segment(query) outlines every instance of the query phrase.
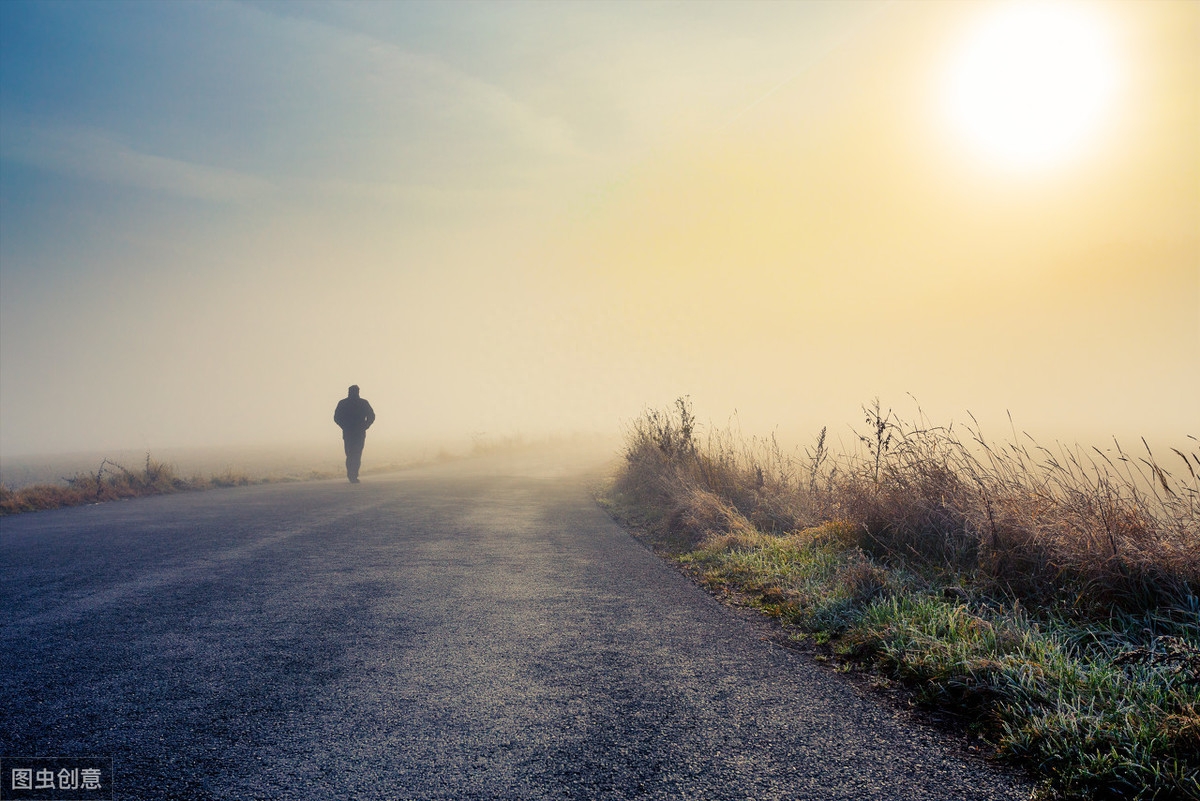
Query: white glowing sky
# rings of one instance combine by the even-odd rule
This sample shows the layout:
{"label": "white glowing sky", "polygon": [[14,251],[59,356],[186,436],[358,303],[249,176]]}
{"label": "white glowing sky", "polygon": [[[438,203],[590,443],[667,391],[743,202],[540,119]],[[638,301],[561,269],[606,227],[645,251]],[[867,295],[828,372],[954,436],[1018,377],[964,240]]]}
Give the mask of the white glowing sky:
{"label": "white glowing sky", "polygon": [[1017,168],[1048,169],[1071,157],[1104,127],[1105,117],[1114,114],[1121,74],[1127,67],[1121,53],[1110,43],[1116,32],[1105,30],[1099,16],[1080,4],[1033,2],[1012,4],[980,16],[948,73],[948,105],[952,120],[968,138],[980,146],[983,154]]}

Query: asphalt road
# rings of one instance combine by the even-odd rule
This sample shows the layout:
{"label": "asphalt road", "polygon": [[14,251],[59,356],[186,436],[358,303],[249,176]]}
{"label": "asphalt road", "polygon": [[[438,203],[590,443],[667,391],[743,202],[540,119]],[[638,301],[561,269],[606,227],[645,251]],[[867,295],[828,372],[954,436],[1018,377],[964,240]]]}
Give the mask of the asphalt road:
{"label": "asphalt road", "polygon": [[543,465],[499,461],[366,477],[360,485],[332,481],[242,488],[159,497],[0,519],[0,757],[97,756],[111,758],[118,799],[1019,799],[1029,791],[983,763],[964,757],[939,737],[804,656],[771,642],[746,615],[729,610],[628,536],[594,504],[582,476]]}

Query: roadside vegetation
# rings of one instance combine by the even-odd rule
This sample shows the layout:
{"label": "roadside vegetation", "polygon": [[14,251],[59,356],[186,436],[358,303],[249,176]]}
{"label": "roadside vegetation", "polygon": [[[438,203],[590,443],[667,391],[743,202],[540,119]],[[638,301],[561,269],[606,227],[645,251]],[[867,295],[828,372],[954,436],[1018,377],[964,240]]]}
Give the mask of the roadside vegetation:
{"label": "roadside vegetation", "polygon": [[[12,489],[0,483],[0,516],[113,501],[153,495],[259,484],[292,482],[344,478],[344,471],[340,469],[295,468],[280,472],[269,468],[254,476],[229,468],[205,477],[198,475],[182,477],[173,465],[155,460],[148,452],[140,469],[130,469],[110,459],[103,459],[95,472],[79,472],[56,483],[35,483]],[[519,438],[509,438],[498,442],[476,440],[472,449],[465,455],[441,448],[435,454],[387,460],[361,470],[361,476],[385,474],[429,464],[534,447],[539,443],[526,442]],[[330,465],[337,465],[337,459],[328,461]]]}
{"label": "roadside vegetation", "polygon": [[139,470],[131,470],[105,458],[95,472],[79,473],[72,477],[64,478],[60,484],[34,484],[13,490],[0,485],[0,515],[6,515],[176,492],[246,485],[264,482],[230,470],[204,478],[198,476],[181,478],[172,465],[159,462],[147,454],[144,465]]}
{"label": "roadside vegetation", "polygon": [[876,684],[901,689],[914,703],[952,713],[999,758],[1026,764],[1042,781],[1038,793],[1044,799],[1200,799],[1200,459],[1195,440],[1163,461],[1146,446],[1140,452],[1041,446],[1029,439],[993,444],[976,428],[956,429],[902,421],[876,403],[864,408],[865,429],[852,453],[831,453],[824,429],[804,453],[787,454],[772,440],[746,439],[727,431],[701,432],[686,398],[667,411],[650,410],[628,428],[623,461],[605,499],[616,515],[707,585],[775,617],[792,637],[813,641],[842,670],[864,671]]}

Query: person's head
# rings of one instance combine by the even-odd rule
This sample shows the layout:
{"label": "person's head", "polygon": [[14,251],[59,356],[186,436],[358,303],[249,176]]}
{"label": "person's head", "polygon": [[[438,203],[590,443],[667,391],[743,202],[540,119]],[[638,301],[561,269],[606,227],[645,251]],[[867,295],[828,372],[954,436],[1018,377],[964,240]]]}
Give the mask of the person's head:
{"label": "person's head", "polygon": [[355,398],[359,397],[359,385],[351,385],[348,389],[348,397]]}

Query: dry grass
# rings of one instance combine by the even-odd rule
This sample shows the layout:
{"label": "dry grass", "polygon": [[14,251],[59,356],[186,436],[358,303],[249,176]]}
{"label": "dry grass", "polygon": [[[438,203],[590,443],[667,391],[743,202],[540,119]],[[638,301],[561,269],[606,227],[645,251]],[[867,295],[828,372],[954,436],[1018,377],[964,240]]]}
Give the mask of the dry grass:
{"label": "dry grass", "polygon": [[868,431],[860,437],[862,448],[851,453],[829,454],[822,434],[804,455],[786,455],[774,440],[744,440],[728,432],[712,432],[701,441],[685,400],[679,400],[674,414],[651,412],[631,426],[616,492],[649,514],[681,547],[697,545],[705,536],[746,526],[766,533],[789,533],[839,519],[854,529],[856,545],[879,561],[915,568],[969,574],[993,592],[1036,605],[1052,605],[1090,618],[1184,604],[1200,587],[1200,453],[1173,450],[1170,470],[1146,446],[1144,455],[1131,455],[1116,445],[1111,452],[1060,447],[1053,451],[1030,441],[993,444],[972,428],[963,437],[950,428],[904,423],[874,404],[864,410]]}
{"label": "dry grass", "polygon": [[143,469],[135,471],[107,459],[103,460],[95,473],[80,473],[64,479],[62,484],[36,484],[13,490],[0,486],[0,515],[5,515],[105,502],[143,496],[220,487],[238,486],[257,483],[245,475],[228,470],[207,479],[196,477],[185,479],[178,476],[173,466],[159,462],[147,454]]}
{"label": "dry grass", "polygon": [[1200,597],[1200,457],[1193,448],[1173,451],[1167,466],[1143,443],[1144,456],[1121,449],[1042,448],[1027,437],[999,445],[986,440],[977,430],[904,423],[875,403],[863,409],[866,428],[854,452],[833,454],[826,447],[824,431],[804,454],[785,455],[774,440],[747,440],[723,430],[700,436],[686,398],[670,412],[651,411],[628,428],[624,463],[607,498],[613,509],[714,588],[725,588],[819,643],[828,643],[841,659],[876,670],[877,679],[909,686],[916,702],[954,710],[1001,754],[1022,761],[1042,777],[1042,799],[1200,799]]}

